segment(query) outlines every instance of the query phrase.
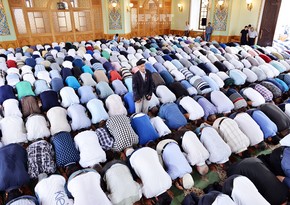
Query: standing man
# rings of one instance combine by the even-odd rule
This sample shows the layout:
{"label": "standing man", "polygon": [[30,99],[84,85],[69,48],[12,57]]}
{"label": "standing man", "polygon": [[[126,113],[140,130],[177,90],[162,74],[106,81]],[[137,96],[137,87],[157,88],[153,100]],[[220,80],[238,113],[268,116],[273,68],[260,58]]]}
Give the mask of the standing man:
{"label": "standing man", "polygon": [[243,45],[247,45],[248,41],[247,39],[248,35],[248,27],[246,26],[245,25],[244,29],[242,29],[240,33],[241,33],[240,44]]}
{"label": "standing man", "polygon": [[185,30],[184,35],[187,37],[189,37],[190,30],[190,26],[187,20],[185,23]]}
{"label": "standing man", "polygon": [[255,44],[255,38],[258,36],[257,31],[254,30],[254,27],[250,27],[248,33],[248,42],[249,46],[251,46]]}
{"label": "standing man", "polygon": [[119,34],[118,33],[114,35],[113,38],[114,41],[119,42]]}
{"label": "standing man", "polygon": [[135,64],[137,65],[139,69],[133,76],[133,83],[132,81],[133,87],[133,93],[135,104],[135,112],[138,113],[142,112],[147,114],[148,110],[149,102],[151,98],[153,90],[153,84],[152,75],[150,71],[146,69],[145,68],[145,64],[146,60],[141,59]]}
{"label": "standing man", "polygon": [[211,35],[213,31],[213,27],[211,25],[211,21],[210,23],[209,21],[208,26],[207,25],[205,30],[206,34],[206,39],[205,40],[209,42],[211,37]]}

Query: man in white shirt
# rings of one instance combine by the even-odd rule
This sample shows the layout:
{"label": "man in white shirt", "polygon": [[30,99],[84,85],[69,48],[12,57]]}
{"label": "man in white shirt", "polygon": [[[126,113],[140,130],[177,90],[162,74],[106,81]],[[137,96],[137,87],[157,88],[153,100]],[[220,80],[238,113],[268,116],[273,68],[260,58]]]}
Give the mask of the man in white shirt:
{"label": "man in white shirt", "polygon": [[48,123],[43,115],[37,114],[31,114],[27,119],[25,125],[27,132],[27,137],[29,141],[32,141],[38,139],[42,139],[45,137],[49,137],[50,135],[50,131],[48,127]]}
{"label": "man in white shirt", "polygon": [[208,160],[212,163],[223,164],[227,162],[228,161],[231,154],[232,153],[230,148],[218,133],[213,127],[205,123],[202,123],[200,127],[197,130],[197,132],[200,136],[200,140],[209,153],[209,157]]}
{"label": "man in white shirt", "polygon": [[210,94],[210,99],[212,103],[216,106],[218,113],[228,114],[229,113],[234,109],[234,104],[232,102],[223,92],[219,91],[212,91]]}
{"label": "man in white shirt", "polygon": [[65,131],[66,132],[70,132],[71,130],[71,128],[68,122],[67,117],[67,112],[64,108],[60,107],[51,107],[47,112],[47,117],[50,123],[50,129],[51,135],[53,135],[59,132]]}
{"label": "man in white shirt", "polygon": [[74,198],[74,205],[94,205],[98,204],[105,205],[110,205],[112,204],[102,189],[100,184],[101,182],[101,177],[99,173],[92,169],[85,169],[83,170],[79,170],[71,174],[68,180],[67,185],[68,190]]}
{"label": "man in white shirt", "polygon": [[[264,139],[264,135],[262,131],[259,126],[248,113],[245,113],[241,112],[243,113],[238,113],[234,116],[231,117],[236,121],[243,133],[249,138],[250,142],[250,146],[254,146],[260,144],[258,143],[262,143]],[[265,144],[264,147],[265,149]]]}
{"label": "man in white shirt", "polygon": [[3,115],[4,113],[4,117],[11,116],[17,116],[22,117],[22,114],[19,108],[19,101],[15,99],[8,99],[4,101],[2,105],[3,105],[4,110]]}
{"label": "man in white shirt", "polygon": [[206,163],[206,160],[208,160],[210,154],[200,141],[194,132],[190,131],[187,131],[183,134],[182,138],[181,145],[188,161],[192,166],[196,165],[197,169],[198,172],[202,175],[204,175],[208,173],[208,167]]}
{"label": "man in white shirt", "polygon": [[194,121],[199,119],[203,117],[204,115],[204,111],[202,107],[192,98],[188,96],[185,96],[179,100],[179,103],[182,107],[184,109],[187,111],[187,114],[184,116],[190,120]]}
{"label": "man in white shirt", "polygon": [[266,205],[270,205],[270,203],[261,195],[256,187],[247,177],[239,175],[234,175],[230,177],[226,180],[226,181],[223,188],[223,192],[228,194],[233,200],[235,203],[239,204],[248,205],[253,204]]}
{"label": "man in white shirt", "polygon": [[250,140],[249,139],[240,129],[238,125],[233,119],[225,117],[220,117],[214,121],[213,126],[218,132],[223,139],[230,147],[232,152],[238,154],[243,152],[247,150],[247,148],[250,144]]}
{"label": "man in white shirt", "polygon": [[174,93],[169,90],[167,86],[163,85],[159,85],[156,89],[156,94],[160,101],[160,102],[164,104],[170,102],[174,102],[176,101],[176,97]]}
{"label": "man in white shirt", "polygon": [[[129,162],[132,168],[136,174],[142,181],[142,192],[144,196],[148,199],[155,197],[157,197],[159,202],[163,201],[163,205],[170,204],[172,199],[168,196],[167,191],[171,187],[172,183],[170,176],[166,172],[160,163],[157,152],[153,149],[148,147],[144,147],[136,150],[127,149],[126,154],[129,158]],[[163,200],[160,199],[165,199]]]}
{"label": "man in white shirt", "polygon": [[66,181],[64,177],[60,175],[54,174],[47,178],[41,179],[39,181],[35,187],[35,193],[37,194],[40,204],[45,205],[59,204],[72,205],[74,204],[72,199],[69,199],[66,193],[65,189],[65,185]]}
{"label": "man in white shirt", "polygon": [[255,38],[258,36],[257,31],[254,30],[254,27],[250,27],[250,29],[248,31],[248,40],[249,46],[251,46],[255,44]]}
{"label": "man in white shirt", "polygon": [[67,110],[68,115],[71,119],[71,127],[73,131],[79,130],[85,128],[89,128],[91,125],[91,121],[88,117],[86,113],[86,108],[79,104],[72,104],[74,105],[70,105]]}
{"label": "man in white shirt", "polygon": [[60,90],[60,94],[61,100],[62,100],[61,105],[66,108],[73,104],[77,104],[80,103],[79,98],[76,94],[73,88],[69,87],[65,87]]}
{"label": "man in white shirt", "polygon": [[106,107],[108,111],[109,116],[118,115],[127,115],[127,111],[120,96],[116,94],[111,94],[113,95],[108,96],[105,102],[106,106]]}
{"label": "man in white shirt", "polygon": [[167,126],[163,120],[158,116],[154,117],[153,116],[150,120],[151,123],[159,135],[159,137],[164,136],[171,133],[171,131]]}
{"label": "man in white shirt", "polygon": [[257,107],[265,103],[265,98],[257,91],[250,87],[246,87],[248,88],[245,88],[240,91],[242,95],[246,97],[248,104],[249,105],[253,107]]}
{"label": "man in white shirt", "polygon": [[4,145],[7,145],[13,143],[22,143],[27,141],[27,135],[25,130],[24,123],[22,118],[18,116],[7,116],[9,117],[4,117],[0,122],[0,127],[2,132],[2,136],[1,140]]}
{"label": "man in white shirt", "polygon": [[139,201],[142,196],[141,186],[135,181],[134,181],[131,173],[129,169],[124,162],[118,160],[114,160],[110,162],[109,162],[104,166],[102,170],[102,174],[103,178],[107,185],[107,189],[109,192],[108,198],[112,201],[113,204],[125,205],[126,204],[132,204],[136,202],[137,201]]}
{"label": "man in white shirt", "polygon": [[92,167],[95,165],[106,161],[106,154],[102,148],[101,148],[97,134],[93,131],[89,130],[87,130],[77,134],[74,138],[74,139],[76,146],[80,153],[80,159],[79,164],[84,168],[88,167]]}

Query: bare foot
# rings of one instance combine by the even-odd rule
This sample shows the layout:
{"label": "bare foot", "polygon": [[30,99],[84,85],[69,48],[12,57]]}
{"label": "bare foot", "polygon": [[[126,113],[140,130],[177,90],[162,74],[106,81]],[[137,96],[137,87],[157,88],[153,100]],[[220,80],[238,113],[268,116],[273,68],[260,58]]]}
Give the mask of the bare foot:
{"label": "bare foot", "polygon": [[275,176],[280,180],[278,181],[284,182],[282,181],[286,178],[283,176]]}

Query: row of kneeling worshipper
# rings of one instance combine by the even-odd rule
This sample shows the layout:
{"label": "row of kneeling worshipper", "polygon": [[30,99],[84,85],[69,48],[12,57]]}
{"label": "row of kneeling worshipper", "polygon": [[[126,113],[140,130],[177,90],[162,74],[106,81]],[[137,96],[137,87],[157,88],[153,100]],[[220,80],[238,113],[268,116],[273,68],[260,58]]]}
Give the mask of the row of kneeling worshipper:
{"label": "row of kneeling worshipper", "polygon": [[[194,185],[193,168],[201,175],[206,175],[209,171],[208,164],[216,164],[227,170],[229,177],[222,188],[210,192],[200,198],[191,193],[184,199],[184,203],[214,204],[282,204],[288,201],[289,177],[288,137],[290,122],[290,114],[288,96],[290,81],[290,51],[285,47],[240,46],[234,43],[222,44],[215,42],[200,42],[199,38],[168,36],[126,39],[120,42],[102,40],[98,41],[56,43],[18,48],[0,49],[0,96],[1,112],[0,190],[7,193],[2,199],[8,204],[97,204],[121,204],[148,203],[170,204],[173,197],[169,190],[173,184],[180,189],[191,190]],[[148,110],[142,113],[136,112],[134,97],[134,75],[139,72],[139,61],[145,61],[146,73],[152,75],[152,92],[148,104]],[[262,150],[279,143],[285,145],[268,155],[258,158],[247,158],[253,154],[247,148]],[[232,165],[229,159],[233,154],[238,158],[246,158]]]}

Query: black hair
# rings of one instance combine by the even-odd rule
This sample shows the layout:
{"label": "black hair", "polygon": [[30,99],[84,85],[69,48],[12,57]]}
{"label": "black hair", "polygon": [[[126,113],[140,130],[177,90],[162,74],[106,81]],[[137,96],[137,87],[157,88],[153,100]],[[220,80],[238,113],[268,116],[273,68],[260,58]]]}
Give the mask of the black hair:
{"label": "black hair", "polygon": [[154,204],[159,205],[169,205],[171,203],[172,199],[172,197],[166,192],[162,194],[157,197],[158,199],[156,203]]}
{"label": "black hair", "polygon": [[71,164],[65,167],[65,172],[68,178],[72,173],[74,173],[76,171],[80,170],[81,168],[78,164],[74,163],[72,164]]}
{"label": "black hair", "polygon": [[157,116],[157,115],[159,111],[159,110],[158,106],[155,106],[151,108],[150,111],[153,116]]}
{"label": "black hair", "polygon": [[19,189],[12,189],[14,190],[9,190],[11,191],[7,192],[8,195],[6,199],[5,198],[7,204],[8,202],[21,196],[22,194],[21,190]]}
{"label": "black hair", "polygon": [[146,63],[147,62],[143,59],[139,59],[141,60],[137,61],[136,65],[138,66]]}
{"label": "black hair", "polygon": [[150,142],[147,142],[145,146],[148,147],[152,148],[153,149],[157,148],[156,147],[156,143],[152,140],[148,141]]}

